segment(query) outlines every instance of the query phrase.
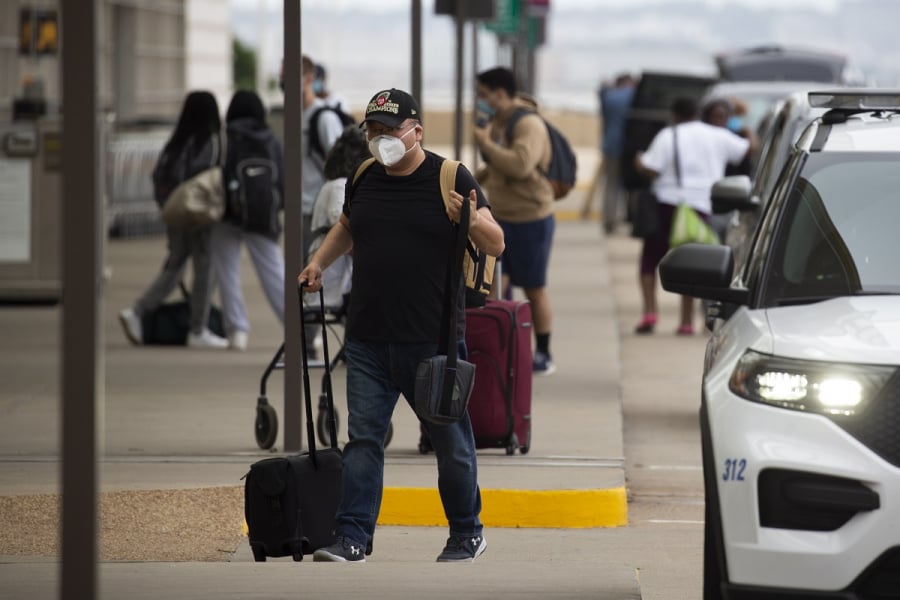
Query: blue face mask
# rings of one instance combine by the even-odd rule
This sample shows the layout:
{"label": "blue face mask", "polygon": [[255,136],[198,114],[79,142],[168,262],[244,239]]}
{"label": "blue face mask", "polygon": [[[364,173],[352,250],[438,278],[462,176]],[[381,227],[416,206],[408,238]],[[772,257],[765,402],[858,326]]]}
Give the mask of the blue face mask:
{"label": "blue face mask", "polygon": [[321,94],[324,90],[324,81],[320,79],[315,79],[312,84],[313,92],[317,95]]}
{"label": "blue face mask", "polygon": [[744,126],[744,123],[742,118],[738,116],[730,116],[727,122],[726,127],[733,132],[738,132],[742,130]]}
{"label": "blue face mask", "polygon": [[482,99],[477,99],[476,103],[475,108],[477,114],[477,118],[484,118],[485,120],[489,120],[493,118],[496,113],[496,109],[492,108],[486,100]]}

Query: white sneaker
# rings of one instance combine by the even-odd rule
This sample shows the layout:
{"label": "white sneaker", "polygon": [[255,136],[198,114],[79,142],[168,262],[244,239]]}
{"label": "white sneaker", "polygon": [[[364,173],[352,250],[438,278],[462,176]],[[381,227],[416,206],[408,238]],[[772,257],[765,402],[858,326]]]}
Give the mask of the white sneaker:
{"label": "white sneaker", "polygon": [[132,308],[127,308],[120,311],[119,316],[120,323],[126,336],[133,345],[142,345],[142,327],[141,320],[134,312]]}
{"label": "white sneaker", "polygon": [[228,347],[233,350],[242,351],[246,350],[248,345],[248,334],[244,331],[236,331],[230,335],[228,341]]}
{"label": "white sneaker", "polygon": [[199,334],[189,333],[187,340],[187,346],[193,348],[226,349],[229,345],[228,340],[213,333],[208,328],[204,328]]}
{"label": "white sneaker", "polygon": [[324,346],[322,337],[322,333],[320,330],[313,339],[312,346],[317,353],[322,351]]}

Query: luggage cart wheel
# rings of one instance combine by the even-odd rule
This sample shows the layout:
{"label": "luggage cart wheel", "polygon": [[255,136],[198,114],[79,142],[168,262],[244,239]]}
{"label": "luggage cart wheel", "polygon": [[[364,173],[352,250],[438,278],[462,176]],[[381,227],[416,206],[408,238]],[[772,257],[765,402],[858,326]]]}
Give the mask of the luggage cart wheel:
{"label": "luggage cart wheel", "polygon": [[513,455],[519,447],[518,438],[514,432],[511,436],[509,441],[506,447],[506,455]]}
{"label": "luggage cart wheel", "polygon": [[[320,404],[320,409],[317,415],[317,432],[320,442],[325,446],[331,446],[331,441],[330,430],[328,424],[328,410],[322,410]],[[336,408],[334,412],[335,422],[335,429],[339,431],[340,429],[340,417]]]}
{"label": "luggage cart wheel", "polygon": [[257,410],[255,424],[255,435],[258,446],[262,449],[270,449],[274,444],[278,430],[278,420],[276,410],[267,401],[264,397],[260,397],[257,406]]}

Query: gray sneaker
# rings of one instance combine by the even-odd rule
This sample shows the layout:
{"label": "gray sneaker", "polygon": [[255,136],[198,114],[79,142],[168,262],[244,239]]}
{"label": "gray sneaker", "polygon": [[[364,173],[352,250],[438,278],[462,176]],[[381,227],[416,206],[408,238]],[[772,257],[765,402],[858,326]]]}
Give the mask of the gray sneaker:
{"label": "gray sneaker", "polygon": [[352,541],[345,537],[338,536],[334,544],[317,550],[313,554],[313,562],[365,562],[365,547]]}
{"label": "gray sneaker", "polygon": [[486,550],[486,541],[482,534],[471,536],[449,536],[446,546],[438,557],[436,562],[472,562]]}

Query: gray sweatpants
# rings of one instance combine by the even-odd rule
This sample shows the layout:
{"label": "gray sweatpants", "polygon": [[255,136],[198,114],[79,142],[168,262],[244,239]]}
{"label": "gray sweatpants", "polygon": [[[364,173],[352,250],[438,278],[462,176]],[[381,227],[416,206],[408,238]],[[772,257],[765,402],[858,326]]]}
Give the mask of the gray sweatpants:
{"label": "gray sweatpants", "polygon": [[211,227],[195,229],[183,229],[167,228],[168,256],[160,273],[134,305],[133,310],[136,316],[140,317],[147,312],[154,310],[161,305],[182,279],[188,259],[192,258],[193,277],[190,302],[191,311],[190,326],[192,333],[199,334],[205,326],[208,318],[212,283],[211,276],[210,247],[211,243]]}
{"label": "gray sweatpants", "polygon": [[285,268],[281,248],[278,242],[263,235],[247,232],[229,223],[215,223],[212,228],[212,246],[211,250],[213,269],[220,291],[226,333],[230,335],[237,331],[248,332],[250,328],[241,285],[240,256],[242,241],[246,246],[265,295],[277,317],[283,324],[284,318],[284,288]]}

